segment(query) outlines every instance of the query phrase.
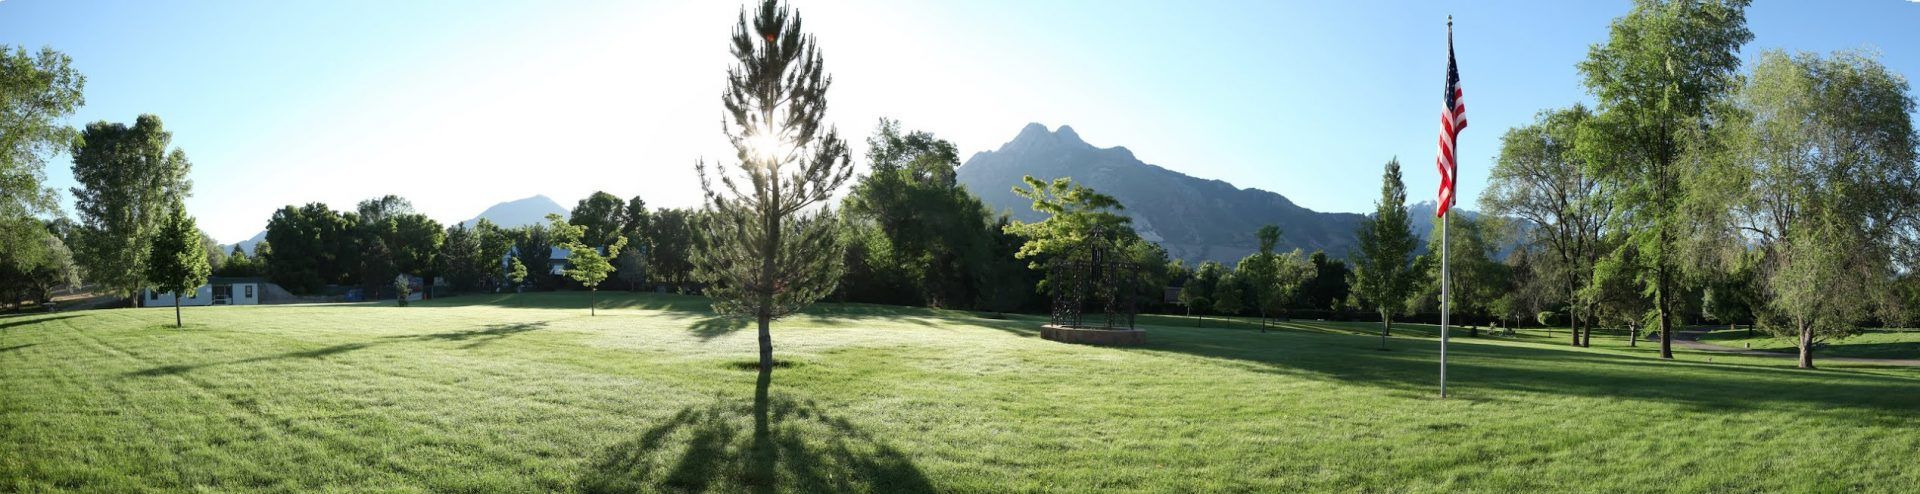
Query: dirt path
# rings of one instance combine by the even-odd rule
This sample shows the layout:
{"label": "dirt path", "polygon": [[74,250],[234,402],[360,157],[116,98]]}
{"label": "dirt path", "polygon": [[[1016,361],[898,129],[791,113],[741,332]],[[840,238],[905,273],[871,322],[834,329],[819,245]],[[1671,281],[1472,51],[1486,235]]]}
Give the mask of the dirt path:
{"label": "dirt path", "polygon": [[[1798,359],[1796,354],[1726,347],[1697,341],[1707,331],[1697,331],[1679,330],[1674,333],[1674,342],[1682,347],[1702,351],[1738,355]],[[1823,357],[1817,350],[1814,355],[1814,362],[1817,367],[1822,362],[1836,362],[1875,365],[1920,367],[1920,359],[1890,359],[1843,357]]]}

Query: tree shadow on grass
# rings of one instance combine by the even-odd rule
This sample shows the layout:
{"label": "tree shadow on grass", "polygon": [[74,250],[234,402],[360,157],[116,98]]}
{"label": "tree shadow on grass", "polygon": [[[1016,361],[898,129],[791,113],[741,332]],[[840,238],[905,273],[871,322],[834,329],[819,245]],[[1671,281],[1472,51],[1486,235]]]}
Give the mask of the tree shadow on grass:
{"label": "tree shadow on grass", "polygon": [[82,316],[79,314],[68,314],[48,317],[35,317],[38,315],[16,315],[0,317],[0,332],[11,328],[36,324],[78,317]]}
{"label": "tree shadow on grass", "polygon": [[16,345],[4,347],[0,347],[0,353],[4,353],[18,350],[37,345],[37,343],[30,343],[26,344]]}
{"label": "tree shadow on grass", "polygon": [[[769,396],[770,375],[763,373],[757,382],[755,398],[749,410],[746,404],[721,402],[687,408],[636,437],[600,452],[580,481],[580,491],[592,492],[700,491],[738,486],[754,492],[935,492],[931,483],[907,456],[845,420],[831,415],[810,403]],[[744,416],[749,414],[753,423],[748,431]]]}
{"label": "tree shadow on grass", "polygon": [[746,320],[710,315],[705,317],[701,317],[689,326],[689,330],[703,341],[723,336],[748,327]]}
{"label": "tree shadow on grass", "polygon": [[317,359],[363,349],[374,345],[367,343],[351,343],[329,346],[308,350],[288,352],[228,361],[193,364],[172,364],[126,373],[127,377],[153,377],[177,375],[204,368],[225,365],[241,364],[288,359]]}
{"label": "tree shadow on grass", "polygon": [[[1474,388],[1560,395],[1666,402],[1701,411],[1731,411],[1790,406],[1808,414],[1866,423],[1910,423],[1912,410],[1920,409],[1920,379],[1842,371],[1808,371],[1748,364],[1693,361],[1661,361],[1645,357],[1539,346],[1457,344],[1449,346],[1448,380],[1456,395],[1471,397]],[[1372,351],[1378,340],[1364,336],[1280,332],[1265,334],[1201,329],[1156,327],[1149,330],[1148,344],[1128,351],[1176,353],[1249,362],[1281,374],[1378,386],[1417,395],[1432,395],[1437,387],[1437,341],[1394,339],[1391,352]]]}
{"label": "tree shadow on grass", "polygon": [[540,321],[534,322],[491,324],[479,329],[464,330],[417,335],[402,335],[384,337],[388,339],[422,341],[466,342],[461,348],[477,348],[519,334],[546,328],[550,322]]}

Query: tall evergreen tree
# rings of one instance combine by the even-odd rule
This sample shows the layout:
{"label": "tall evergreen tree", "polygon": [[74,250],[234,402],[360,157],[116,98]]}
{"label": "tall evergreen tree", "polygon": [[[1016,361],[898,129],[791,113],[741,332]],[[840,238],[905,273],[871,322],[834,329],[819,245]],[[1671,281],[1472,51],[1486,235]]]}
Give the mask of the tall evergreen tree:
{"label": "tall evergreen tree", "polygon": [[183,327],[179,300],[190,291],[194,291],[206,283],[211,270],[202,243],[202,236],[194,219],[186,214],[183,205],[176,201],[171,208],[170,213],[154,233],[146,263],[145,281],[156,291],[172,293],[176,317],[176,327]]}
{"label": "tall evergreen tree", "polygon": [[765,0],[750,18],[743,8],[732,37],[733,67],[728,70],[728,87],[722,97],[726,112],[726,129],[738,157],[737,172],[698,163],[708,216],[693,260],[697,276],[711,285],[706,290],[719,314],[756,319],[758,328],[759,366],[763,384],[774,367],[770,322],[794,312],[832,292],[841,273],[841,248],[824,202],[852,175],[852,165],[846,143],[824,119],[830,82],[813,37],[802,33],[800,16],[775,0]]}
{"label": "tall evergreen tree", "polygon": [[1407,198],[1400,165],[1396,158],[1386,163],[1382,180],[1381,197],[1376,203],[1375,214],[1362,221],[1357,230],[1358,251],[1352,262],[1355,267],[1353,289],[1365,304],[1375,308],[1382,320],[1382,346],[1390,335],[1393,315],[1407,298],[1415,275],[1411,263],[1417,239],[1411,229],[1409,214],[1405,204]]}

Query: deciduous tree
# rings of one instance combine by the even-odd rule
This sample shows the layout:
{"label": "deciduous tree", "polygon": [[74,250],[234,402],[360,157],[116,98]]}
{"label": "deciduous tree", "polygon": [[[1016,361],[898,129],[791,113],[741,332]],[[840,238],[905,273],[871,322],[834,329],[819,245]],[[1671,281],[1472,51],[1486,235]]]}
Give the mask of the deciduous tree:
{"label": "deciduous tree", "polygon": [[1578,65],[1588,88],[1598,99],[1600,113],[1587,132],[1593,136],[1586,145],[1607,149],[1589,155],[1602,157],[1588,162],[1592,172],[1602,180],[1622,212],[1620,229],[1626,237],[1622,247],[1637,249],[1635,258],[1650,275],[1643,278],[1653,297],[1661,332],[1661,358],[1670,359],[1675,300],[1685,265],[1676,251],[1683,225],[1679,204],[1688,191],[1683,184],[1699,162],[1689,155],[1689,138],[1717,122],[1711,106],[1736,85],[1740,46],[1752,38],[1743,14],[1748,0],[1637,0],[1631,13],[1612,22],[1608,41],[1591,47],[1587,59]]}
{"label": "deciduous tree", "polygon": [[172,206],[168,216],[154,233],[146,265],[145,280],[154,290],[173,294],[174,307],[176,311],[176,327],[182,327],[180,298],[206,284],[210,271],[202,241],[203,235],[198,228],[194,219],[186,214],[183,205],[176,201]]}

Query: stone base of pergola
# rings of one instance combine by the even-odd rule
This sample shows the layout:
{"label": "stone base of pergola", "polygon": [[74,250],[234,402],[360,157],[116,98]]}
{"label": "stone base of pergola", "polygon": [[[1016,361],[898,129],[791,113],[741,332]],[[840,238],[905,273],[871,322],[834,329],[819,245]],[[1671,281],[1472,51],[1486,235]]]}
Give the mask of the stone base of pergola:
{"label": "stone base of pergola", "polygon": [[1110,346],[1132,346],[1145,344],[1145,331],[1137,329],[1118,329],[1078,328],[1048,324],[1042,326],[1041,336],[1048,340],[1070,343]]}

